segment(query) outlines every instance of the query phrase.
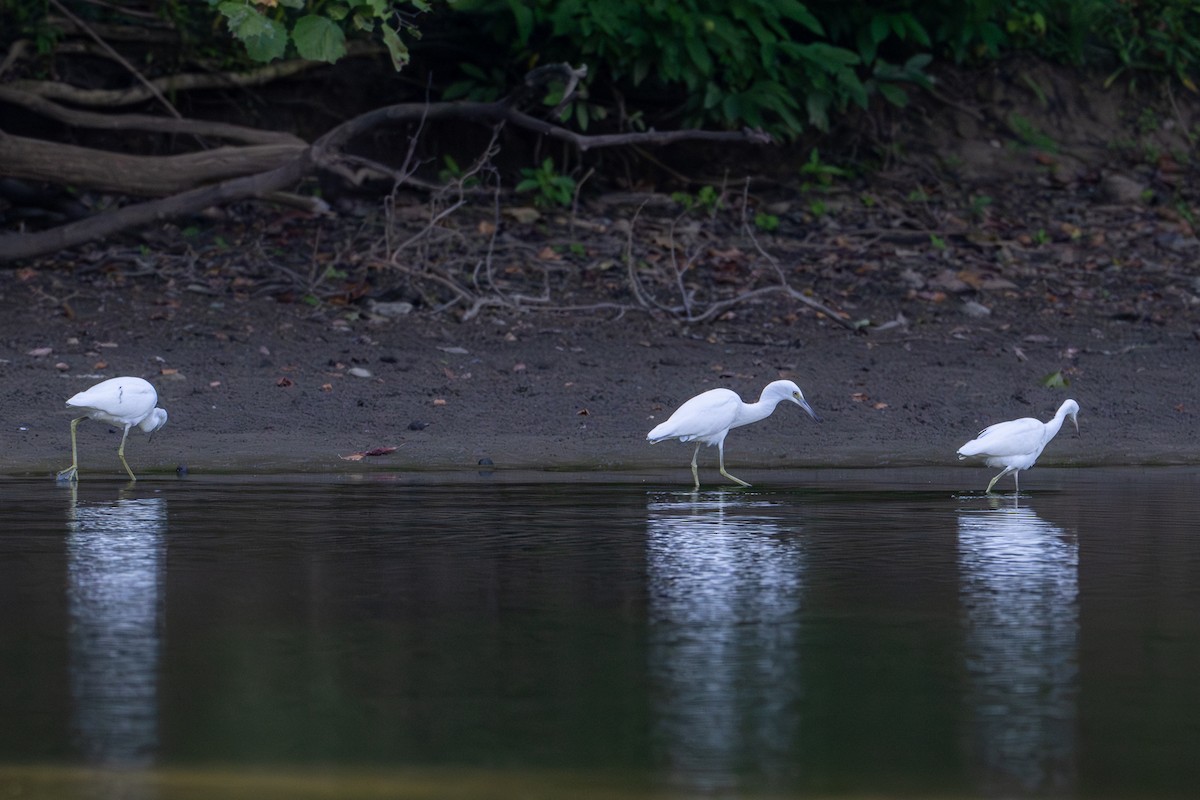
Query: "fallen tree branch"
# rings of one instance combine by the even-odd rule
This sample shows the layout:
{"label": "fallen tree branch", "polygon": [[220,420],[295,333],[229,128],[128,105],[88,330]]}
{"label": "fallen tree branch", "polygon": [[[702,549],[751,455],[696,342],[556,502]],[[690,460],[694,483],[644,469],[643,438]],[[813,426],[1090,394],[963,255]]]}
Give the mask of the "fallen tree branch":
{"label": "fallen tree branch", "polygon": [[159,196],[188,190],[200,185],[274,169],[299,156],[307,150],[302,144],[274,144],[219,148],[172,156],[140,156],[108,152],[6,134],[0,130],[0,164],[6,177],[38,181],[46,180],[48,176],[65,176],[73,186],[95,190],[147,196]]}
{"label": "fallen tree branch", "polygon": [[[523,113],[506,101],[486,103],[476,102],[401,104],[377,109],[338,125],[306,148],[292,145],[263,145],[245,148],[221,148],[201,153],[128,162],[126,170],[149,169],[155,164],[173,164],[176,171],[203,162],[220,183],[133,206],[43,232],[0,235],[0,262],[28,258],[83,243],[151,222],[198,212],[210,206],[282,190],[316,169],[333,169],[349,141],[379,126],[452,119],[495,125],[510,124],[571,143],[582,150],[634,144],[664,144],[691,139],[762,144],[771,140],[760,132],[657,131],[591,136],[575,133]],[[38,162],[37,168],[26,166],[13,175],[45,181],[63,177],[62,165],[48,162],[54,154],[71,153],[69,145],[55,145],[0,133],[0,165]],[[256,158],[267,165],[267,171],[247,176],[243,170]],[[96,188],[109,186],[97,169],[90,174]],[[159,173],[157,178],[164,186],[172,177]],[[88,185],[73,174],[68,179],[78,185]],[[119,154],[104,154],[104,161],[119,158]],[[78,148],[95,158],[95,151]],[[196,174],[188,177],[195,186]]]}
{"label": "fallen tree branch", "polygon": [[127,114],[117,115],[72,109],[35,94],[13,88],[9,85],[0,85],[0,102],[20,106],[45,117],[77,127],[99,130],[142,131],[159,133],[204,136],[249,144],[273,144],[307,146],[305,141],[291,134],[225,123],[191,119],[179,119],[139,114]]}
{"label": "fallen tree branch", "polygon": [[271,171],[238,178],[164,198],[129,206],[42,232],[0,236],[0,261],[33,257],[102,238],[145,224],[194,213],[208,207],[251,197],[268,195],[292,185],[306,175],[312,165],[302,155]]}

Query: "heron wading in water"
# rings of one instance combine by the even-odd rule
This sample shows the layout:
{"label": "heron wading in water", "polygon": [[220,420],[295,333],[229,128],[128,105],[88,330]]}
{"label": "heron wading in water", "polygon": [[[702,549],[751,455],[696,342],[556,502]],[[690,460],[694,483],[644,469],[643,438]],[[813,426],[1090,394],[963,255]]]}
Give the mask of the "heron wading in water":
{"label": "heron wading in water", "polygon": [[669,439],[677,439],[682,442],[697,442],[691,465],[696,491],[700,487],[697,460],[701,445],[717,445],[719,454],[719,472],[728,479],[747,488],[750,484],[728,473],[725,468],[723,458],[723,445],[725,438],[731,429],[758,421],[770,416],[780,402],[789,401],[799,405],[815,420],[821,422],[820,418],[805,399],[799,387],[791,380],[778,380],[767,385],[763,390],[758,401],[754,403],[744,403],[738,394],[728,389],[718,388],[704,392],[686,401],[665,421],[650,431],[646,439],[652,444]]}
{"label": "heron wading in water", "polygon": [[76,417],[71,424],[72,465],[57,474],[58,481],[77,481],[78,460],[77,451],[77,428],[80,422],[86,419],[92,419],[123,429],[118,455],[123,466],[132,481],[138,480],[125,460],[124,449],[130,428],[137,426],[146,433],[151,435],[166,424],[168,415],[164,409],[157,407],[157,391],[148,381],[137,377],[118,377],[103,381],[73,396],[66,401],[67,407],[84,412],[82,416]]}
{"label": "heron wading in water", "polygon": [[981,430],[976,438],[960,447],[957,452],[960,459],[974,456],[981,457],[988,466],[1005,468],[999,474],[992,478],[985,492],[990,494],[994,485],[1006,474],[1013,472],[1015,491],[1019,493],[1019,471],[1031,468],[1036,462],[1044,448],[1058,433],[1065,419],[1069,416],[1079,434],[1077,416],[1080,407],[1075,400],[1069,398],[1060,406],[1052,419],[1045,423],[1033,418],[1025,418],[998,423]]}

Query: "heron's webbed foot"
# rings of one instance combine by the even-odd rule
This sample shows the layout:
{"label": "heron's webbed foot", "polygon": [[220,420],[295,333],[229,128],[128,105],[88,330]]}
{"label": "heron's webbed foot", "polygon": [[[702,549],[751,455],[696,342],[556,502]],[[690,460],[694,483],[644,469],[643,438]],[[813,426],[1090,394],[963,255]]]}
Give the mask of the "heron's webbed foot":
{"label": "heron's webbed foot", "polygon": [[74,482],[78,480],[76,464],[57,473],[55,478],[59,482]]}

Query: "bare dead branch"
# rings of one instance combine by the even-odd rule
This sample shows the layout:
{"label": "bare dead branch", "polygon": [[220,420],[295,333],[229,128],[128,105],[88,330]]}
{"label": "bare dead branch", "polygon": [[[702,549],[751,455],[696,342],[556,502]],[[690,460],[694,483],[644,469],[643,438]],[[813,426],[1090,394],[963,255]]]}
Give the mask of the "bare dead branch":
{"label": "bare dead branch", "polygon": [[144,131],[157,133],[205,136],[250,144],[285,144],[303,147],[308,145],[305,141],[291,134],[225,123],[188,119],[178,119],[138,114],[126,114],[116,115],[71,109],[38,95],[14,88],[10,85],[0,85],[0,102],[20,106],[49,118],[77,127],[100,130]]}
{"label": "bare dead branch", "polygon": [[[791,287],[783,270],[777,259],[763,248],[754,232],[743,216],[743,230],[753,244],[759,254],[771,264],[779,280],[779,285],[775,287],[766,287],[763,293],[767,290],[784,292],[790,297],[820,312],[833,321],[854,332],[863,332],[862,328],[852,321],[845,319],[842,315],[811,297]],[[733,299],[739,301],[749,298],[746,294]],[[724,309],[720,309],[716,313],[722,313]]]}
{"label": "bare dead branch", "polygon": [[0,78],[12,67],[12,65],[17,61],[23,57],[31,45],[30,41],[26,39],[18,39],[10,46],[9,50],[4,59],[0,64]]}
{"label": "bare dead branch", "polygon": [[[176,92],[205,89],[242,88],[262,85],[322,66],[321,62],[293,60],[268,64],[251,70],[239,72],[185,73],[163,76],[149,82],[157,92]],[[36,80],[17,80],[7,86],[51,99],[65,101],[77,105],[93,107],[121,107],[143,102],[153,96],[152,91],[142,84],[114,90],[82,89],[65,83]]]}

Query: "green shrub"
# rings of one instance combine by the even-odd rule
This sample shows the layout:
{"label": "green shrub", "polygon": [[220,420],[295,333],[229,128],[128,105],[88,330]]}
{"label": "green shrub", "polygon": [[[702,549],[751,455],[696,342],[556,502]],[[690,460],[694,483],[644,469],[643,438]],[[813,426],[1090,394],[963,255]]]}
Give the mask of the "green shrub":
{"label": "green shrub", "polygon": [[[378,35],[388,50],[395,68],[400,69],[409,59],[409,53],[400,33],[405,33],[411,38],[417,35],[416,28],[387,0],[346,0],[341,3],[326,3],[321,0],[275,0],[269,3],[252,0],[207,0],[225,21],[230,33],[241,42],[252,59],[265,62],[283,57],[291,46],[300,58],[331,62],[336,62],[346,54],[346,32]],[[405,0],[404,5],[421,12],[430,10],[425,0]]]}
{"label": "green shrub", "polygon": [[[896,83],[923,79],[924,59],[909,60],[899,67],[875,60],[876,48],[858,52],[830,41],[820,20],[797,0],[481,0],[451,0],[450,7],[490,33],[501,47],[509,45],[508,60],[523,64],[563,61],[589,63],[593,98],[598,74],[610,86],[609,95],[633,96],[640,101],[673,105],[674,123],[683,126],[758,127],[791,137],[809,125],[828,128],[831,114],[852,106],[865,107],[876,90],[894,102],[904,102]],[[913,30],[909,14],[877,28],[878,40]],[[480,88],[469,80],[450,87],[447,97],[468,96]]]}

